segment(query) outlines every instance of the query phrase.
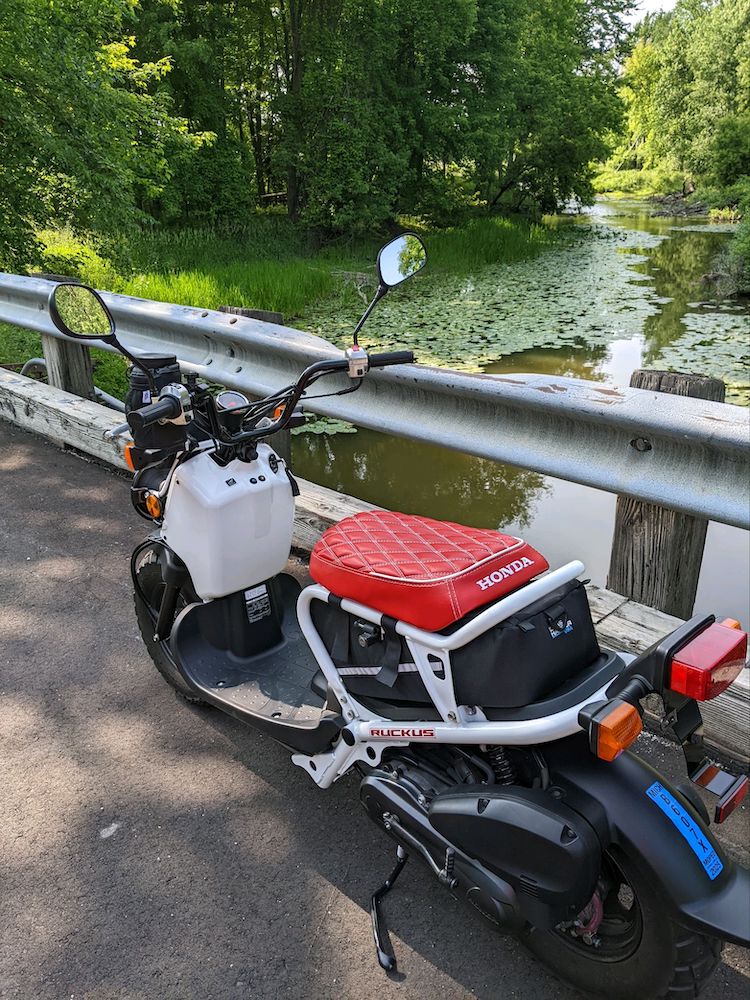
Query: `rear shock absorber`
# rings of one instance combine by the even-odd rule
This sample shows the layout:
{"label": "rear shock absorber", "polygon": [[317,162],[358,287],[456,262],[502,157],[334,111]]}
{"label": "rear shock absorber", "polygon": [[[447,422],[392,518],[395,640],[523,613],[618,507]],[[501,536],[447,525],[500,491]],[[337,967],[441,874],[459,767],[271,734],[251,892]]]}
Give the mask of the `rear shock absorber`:
{"label": "rear shock absorber", "polygon": [[504,747],[499,745],[488,748],[487,754],[493,770],[497,784],[504,785],[514,784],[516,781],[516,773]]}

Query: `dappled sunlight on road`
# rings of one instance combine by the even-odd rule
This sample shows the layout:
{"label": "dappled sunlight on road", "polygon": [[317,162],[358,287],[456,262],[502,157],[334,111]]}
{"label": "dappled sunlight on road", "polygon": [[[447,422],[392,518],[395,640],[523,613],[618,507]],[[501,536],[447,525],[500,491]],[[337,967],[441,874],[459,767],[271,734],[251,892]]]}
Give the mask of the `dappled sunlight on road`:
{"label": "dappled sunlight on road", "polygon": [[[145,530],[128,505],[127,481],[0,424],[6,454],[34,456],[12,487],[16,503],[0,510],[5,559],[0,571],[0,757],[2,772],[2,821],[0,825],[0,993],[16,1000],[114,1000],[230,1000],[234,997],[387,1000],[438,997],[454,1000],[496,1000],[503,995],[546,1000],[576,1000],[512,939],[503,937],[431,879],[418,860],[411,860],[388,904],[388,917],[404,981],[390,981],[376,965],[369,919],[369,897],[393,865],[393,844],[369,822],[357,801],[358,780],[351,774],[324,793],[290,759],[287,751],[217,711],[186,705],[161,680],[142,646],[133,615],[127,556]],[[746,954],[728,948],[726,960],[704,1000],[745,1000]],[[93,496],[90,523],[106,523],[107,531],[89,530],[69,513],[64,491],[69,483]]]}

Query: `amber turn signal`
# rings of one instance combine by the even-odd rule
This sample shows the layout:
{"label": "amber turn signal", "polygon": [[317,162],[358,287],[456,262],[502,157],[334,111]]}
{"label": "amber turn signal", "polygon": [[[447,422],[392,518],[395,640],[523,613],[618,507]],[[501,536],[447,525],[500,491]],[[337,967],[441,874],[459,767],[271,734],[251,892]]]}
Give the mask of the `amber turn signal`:
{"label": "amber turn signal", "polygon": [[638,709],[633,705],[620,699],[613,699],[605,702],[594,703],[584,707],[579,714],[578,721],[582,728],[588,732],[590,749],[599,758],[606,761],[613,761],[634,742],[642,730],[642,720]]}
{"label": "amber turn signal", "polygon": [[135,446],[131,441],[125,447],[123,452],[125,461],[128,467],[133,472],[137,471],[135,466],[132,452]]}
{"label": "amber turn signal", "polygon": [[741,624],[738,620],[726,618],[722,622],[718,623],[727,628],[731,628],[737,630],[741,630],[742,628]]}
{"label": "amber turn signal", "polygon": [[606,761],[612,761],[634,742],[642,730],[642,720],[637,708],[625,702],[613,702],[607,712],[598,718],[594,724],[596,726],[595,743],[597,757]]}
{"label": "amber turn signal", "polygon": [[161,501],[155,494],[150,494],[146,497],[145,504],[146,508],[149,514],[152,518],[157,519],[161,517],[163,509]]}

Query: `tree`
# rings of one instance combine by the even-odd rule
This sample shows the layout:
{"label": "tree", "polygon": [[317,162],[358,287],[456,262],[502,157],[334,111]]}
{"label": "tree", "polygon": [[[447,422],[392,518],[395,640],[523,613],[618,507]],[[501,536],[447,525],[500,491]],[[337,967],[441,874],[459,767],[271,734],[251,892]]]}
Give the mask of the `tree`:
{"label": "tree", "polygon": [[466,80],[466,118],[467,148],[481,195],[492,207],[506,203],[515,209],[532,206],[547,212],[573,194],[586,198],[590,194],[589,163],[606,154],[604,135],[618,124],[619,108],[616,98],[613,59],[624,38],[623,14],[631,5],[620,0],[597,4],[572,0],[480,0],[476,30],[470,44],[470,62]]}
{"label": "tree", "polygon": [[132,19],[132,7],[122,0],[6,0],[4,27],[0,29],[0,261],[7,267],[20,267],[35,258],[37,243],[33,230],[52,221],[69,221],[87,229],[110,229],[129,224],[141,217],[138,201],[156,197],[170,180],[170,153],[190,143],[184,122],[174,117],[164,95],[148,91],[170,68],[167,60],[141,64],[131,56],[132,40],[125,32]]}
{"label": "tree", "polygon": [[625,63],[621,93],[627,109],[627,126],[625,140],[617,155],[621,163],[632,154],[635,165],[649,167],[667,161],[690,175],[707,176],[711,174],[717,134],[726,118],[750,110],[750,0],[680,0],[672,13],[647,20],[639,30],[639,39]]}

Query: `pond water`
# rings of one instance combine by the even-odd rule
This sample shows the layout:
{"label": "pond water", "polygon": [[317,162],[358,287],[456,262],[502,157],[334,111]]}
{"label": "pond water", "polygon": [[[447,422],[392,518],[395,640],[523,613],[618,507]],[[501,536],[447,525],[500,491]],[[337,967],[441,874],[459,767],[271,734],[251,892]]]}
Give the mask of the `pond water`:
{"label": "pond water", "polygon": [[[534,259],[462,276],[424,275],[385,300],[367,327],[367,345],[377,351],[415,346],[421,363],[492,373],[537,373],[573,376],[624,387],[637,367],[666,368],[716,375],[726,381],[728,402],[750,404],[750,303],[712,302],[700,280],[728,238],[730,227],[683,219],[651,217],[649,205],[624,201],[599,203],[583,214],[554,220],[564,230],[559,244]],[[360,429],[355,433],[297,435],[294,440],[295,469],[305,478],[383,506],[522,534],[544,553],[553,566],[579,557],[595,583],[605,584],[614,519],[615,496],[453,451]],[[750,616],[750,545],[747,532],[711,523],[695,609],[748,620]],[[356,309],[328,307],[305,322],[308,329],[343,344],[356,319]]]}

